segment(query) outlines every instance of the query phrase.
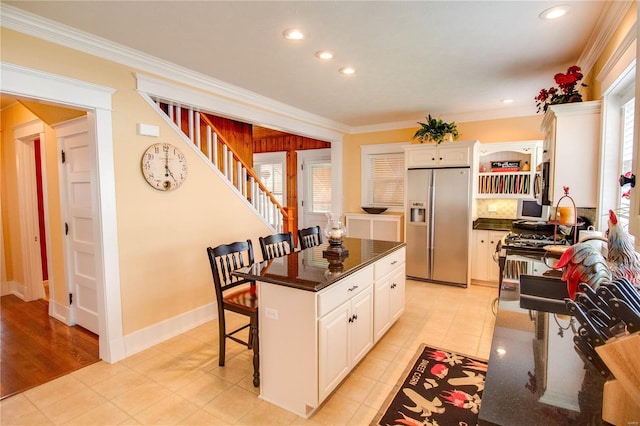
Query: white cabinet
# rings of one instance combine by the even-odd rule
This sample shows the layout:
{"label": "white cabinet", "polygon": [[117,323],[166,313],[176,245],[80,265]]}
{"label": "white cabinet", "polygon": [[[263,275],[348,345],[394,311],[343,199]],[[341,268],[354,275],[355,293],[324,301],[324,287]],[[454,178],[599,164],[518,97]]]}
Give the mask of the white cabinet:
{"label": "white cabinet", "polygon": [[405,265],[405,247],[384,259],[374,263],[374,343],[377,342],[400,316],[404,310],[405,302],[405,280],[406,276]]}
{"label": "white cabinet", "polygon": [[346,222],[347,236],[357,238],[402,242],[402,231],[403,215],[387,214],[370,214],[349,213],[345,214]]}
{"label": "white cabinet", "polygon": [[541,130],[545,135],[543,150],[544,161],[549,161],[550,168],[548,196],[551,205],[555,205],[564,194],[563,187],[570,187],[569,194],[573,199],[577,207],[596,207],[597,203],[600,137],[600,121],[601,101],[596,101],[549,105],[542,122]]}
{"label": "white cabinet", "polygon": [[[260,395],[262,399],[306,418],[310,416],[368,352],[374,344],[374,323],[378,328],[376,335],[379,339],[404,310],[404,278],[405,248],[401,247],[359,270],[344,277],[328,287],[317,292],[303,290],[293,287],[258,280],[259,301],[260,365],[261,380]],[[387,293],[375,291],[374,281],[378,278],[389,283]],[[385,318],[383,326],[379,321],[380,316]]]}
{"label": "white cabinet", "polygon": [[504,231],[484,230],[472,230],[472,236],[473,240],[472,251],[471,279],[476,281],[495,282],[499,282],[499,265],[493,258],[496,251],[496,246],[500,239],[509,232]]}
{"label": "white cabinet", "polygon": [[370,349],[373,343],[372,338],[373,309],[372,302],[372,290],[369,285],[367,288],[323,317],[319,319],[319,328],[319,397],[321,401],[328,396]]}
{"label": "white cabinet", "polygon": [[472,163],[474,147],[477,141],[467,141],[463,142],[451,142],[439,144],[414,144],[405,147],[405,162],[406,168],[433,167],[470,166]]}
{"label": "white cabinet", "polygon": [[405,302],[405,279],[406,275],[404,262],[391,273],[375,281],[374,292],[374,310],[375,314],[374,319],[374,343],[378,341],[388,330],[391,326],[397,320],[404,310]]}
{"label": "white cabinet", "polygon": [[[477,177],[474,185],[476,198],[535,198],[539,192],[541,184],[540,179],[540,173],[537,169],[542,160],[542,141],[522,141],[520,142],[492,143],[478,144],[476,148],[477,152],[475,170]],[[501,168],[493,166],[506,166]]]}

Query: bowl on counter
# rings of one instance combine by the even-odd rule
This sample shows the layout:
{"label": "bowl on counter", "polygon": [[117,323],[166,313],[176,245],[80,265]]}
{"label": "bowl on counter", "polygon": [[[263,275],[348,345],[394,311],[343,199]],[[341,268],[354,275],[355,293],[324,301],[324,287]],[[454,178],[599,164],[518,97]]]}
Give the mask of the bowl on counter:
{"label": "bowl on counter", "polygon": [[361,207],[366,213],[373,214],[379,214],[384,212],[388,209],[385,207]]}

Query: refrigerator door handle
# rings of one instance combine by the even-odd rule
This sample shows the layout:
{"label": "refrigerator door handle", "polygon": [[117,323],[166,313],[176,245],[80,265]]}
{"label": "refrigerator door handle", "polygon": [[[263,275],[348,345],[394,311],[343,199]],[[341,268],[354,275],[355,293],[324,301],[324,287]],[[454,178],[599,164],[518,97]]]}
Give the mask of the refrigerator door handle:
{"label": "refrigerator door handle", "polygon": [[428,269],[429,279],[433,279],[434,263],[434,257],[433,253],[434,247],[434,226],[435,222],[434,217],[435,183],[435,173],[432,172],[431,181],[428,190],[429,209],[428,214],[428,232],[427,239],[428,243],[427,252],[428,260],[427,260],[429,267]]}

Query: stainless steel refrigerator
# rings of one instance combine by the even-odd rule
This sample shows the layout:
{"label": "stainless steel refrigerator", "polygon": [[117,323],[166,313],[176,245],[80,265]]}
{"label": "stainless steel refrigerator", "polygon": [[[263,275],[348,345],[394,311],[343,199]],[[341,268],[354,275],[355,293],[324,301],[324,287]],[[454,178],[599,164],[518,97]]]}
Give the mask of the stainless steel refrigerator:
{"label": "stainless steel refrigerator", "polygon": [[409,169],[407,178],[406,251],[406,274],[409,278],[467,287],[468,281],[468,264],[471,211],[470,207],[471,173],[470,168],[440,168],[438,169]]}

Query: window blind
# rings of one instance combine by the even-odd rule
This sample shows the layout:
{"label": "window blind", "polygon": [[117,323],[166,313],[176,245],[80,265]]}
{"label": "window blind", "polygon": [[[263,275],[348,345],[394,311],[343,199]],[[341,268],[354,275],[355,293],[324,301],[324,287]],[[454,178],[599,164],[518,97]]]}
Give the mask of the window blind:
{"label": "window blind", "polygon": [[369,169],[370,175],[368,181],[368,199],[373,206],[403,206],[404,198],[404,154],[372,154],[370,157],[370,165]]}
{"label": "window blind", "polygon": [[327,163],[316,163],[314,164],[309,164],[310,184],[310,188],[311,194],[310,198],[312,205],[308,207],[311,212],[322,213],[331,212],[331,165]]}

